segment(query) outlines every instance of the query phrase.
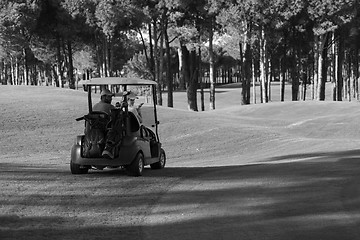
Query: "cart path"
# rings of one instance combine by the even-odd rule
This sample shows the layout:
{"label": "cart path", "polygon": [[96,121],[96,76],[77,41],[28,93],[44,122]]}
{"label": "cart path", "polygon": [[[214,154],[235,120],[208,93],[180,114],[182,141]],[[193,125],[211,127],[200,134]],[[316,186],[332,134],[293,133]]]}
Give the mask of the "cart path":
{"label": "cart path", "polygon": [[360,151],[345,153],[341,156],[323,158],[320,162],[310,158],[288,162],[284,161],[269,164],[217,167],[199,170],[199,175],[183,181],[168,191],[153,209],[152,213],[144,219],[143,239],[150,239],[291,239],[360,239],[360,185],[359,167],[357,163]]}
{"label": "cart path", "polygon": [[26,163],[21,157],[5,156],[0,165],[2,172],[0,179],[2,193],[1,198],[0,235],[1,239],[68,239],[85,236],[89,239],[115,239],[122,235],[130,239],[234,239],[360,239],[359,229],[360,217],[359,160],[360,150],[353,150],[315,157],[316,154],[305,154],[303,159],[292,157],[275,157],[261,163],[245,163],[241,165],[218,166],[198,167],[184,167],[171,165],[162,170],[156,171],[146,168],[143,177],[136,178],[128,177],[123,170],[92,171],[86,175],[71,175],[68,164],[59,164],[59,158],[66,157],[61,155],[49,160],[47,164],[29,164],[32,162],[49,159],[51,154],[27,156]]}
{"label": "cart path", "polygon": [[144,177],[129,177],[124,169],[109,169],[102,171],[91,171],[85,175],[74,175],[70,173],[69,163],[64,161],[69,156],[59,155],[51,159],[49,154],[36,154],[27,156],[25,161],[21,155],[12,154],[4,157],[0,163],[1,174],[0,179],[1,192],[0,199],[0,239],[5,240],[24,239],[28,240],[57,239],[70,239],[86,237],[88,239],[117,239],[121,236],[126,236],[127,239],[142,239],[142,223],[144,218],[167,190],[180,181],[180,177],[171,176],[171,172],[151,170],[149,167],[144,170]]}

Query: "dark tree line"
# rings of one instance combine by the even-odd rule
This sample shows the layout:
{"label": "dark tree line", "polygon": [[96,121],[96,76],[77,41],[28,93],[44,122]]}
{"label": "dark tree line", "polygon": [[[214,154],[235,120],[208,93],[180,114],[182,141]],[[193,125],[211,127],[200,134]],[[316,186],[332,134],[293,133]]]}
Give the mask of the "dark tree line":
{"label": "dark tree line", "polygon": [[[220,82],[241,82],[242,87],[238,103],[245,104],[255,103],[256,94],[260,94],[262,103],[271,101],[271,83],[276,80],[280,81],[280,100],[284,101],[285,83],[291,84],[293,102],[303,99],[310,94],[312,99],[325,100],[325,83],[331,81],[333,88],[333,100],[338,101],[345,99],[359,99],[359,42],[360,3],[355,0],[282,0],[275,1],[265,0],[199,0],[195,1],[183,0],[6,0],[0,2],[0,80],[2,84],[47,85],[75,88],[78,79],[88,79],[95,76],[135,76],[153,79],[158,82],[158,92],[166,90],[168,95],[167,106],[173,107],[172,93],[176,89],[186,90],[189,109],[198,111],[197,90],[201,91],[200,106],[204,111],[204,84],[210,88],[210,109],[215,109],[215,86]],[[163,104],[161,94],[158,94],[158,104]],[[257,82],[260,87],[257,93]]]}

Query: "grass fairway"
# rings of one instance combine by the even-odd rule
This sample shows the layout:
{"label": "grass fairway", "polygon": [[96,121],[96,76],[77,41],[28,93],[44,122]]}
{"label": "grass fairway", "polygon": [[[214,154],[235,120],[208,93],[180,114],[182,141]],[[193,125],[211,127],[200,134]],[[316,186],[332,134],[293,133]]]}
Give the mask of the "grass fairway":
{"label": "grass fairway", "polygon": [[[155,239],[310,239],[360,239],[360,186],[360,106],[359,102],[276,101],[277,90],[273,90],[273,103],[242,106],[238,105],[240,90],[236,88],[219,88],[216,97],[216,111],[193,112],[187,111],[185,93],[175,93],[175,108],[159,107],[160,137],[167,155],[167,165],[165,169],[156,171],[146,167],[143,178],[128,177],[122,169],[93,170],[86,175],[72,175],[69,168],[70,150],[76,136],[84,133],[83,123],[74,119],[87,113],[87,93],[79,91],[46,87],[0,86],[0,134],[0,239]],[[100,95],[94,95],[95,102]]]}

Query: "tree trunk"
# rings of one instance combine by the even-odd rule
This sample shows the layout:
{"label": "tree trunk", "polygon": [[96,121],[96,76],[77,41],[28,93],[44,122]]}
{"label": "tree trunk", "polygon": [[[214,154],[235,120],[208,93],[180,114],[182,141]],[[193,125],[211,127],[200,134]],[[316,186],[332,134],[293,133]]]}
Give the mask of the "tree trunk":
{"label": "tree trunk", "polygon": [[50,72],[51,78],[51,86],[56,87],[57,85],[57,79],[58,77],[57,70],[58,72],[57,67],[55,64],[53,67],[52,65],[52,68]]}
{"label": "tree trunk", "polygon": [[20,72],[19,59],[17,56],[15,59],[15,70],[14,68],[15,75],[15,79],[16,85],[20,85],[21,84],[20,77]]}
{"label": "tree trunk", "polygon": [[319,80],[318,70],[318,66],[319,48],[319,37],[315,37],[315,41],[314,42],[315,48],[313,52],[314,60],[313,75],[313,79],[311,91],[311,99],[314,100],[315,100],[317,96],[317,92]]}
{"label": "tree trunk", "polygon": [[68,69],[69,87],[71,89],[75,89],[75,85],[74,72],[73,62],[72,45],[71,40],[69,40],[67,41],[68,55]]}
{"label": "tree trunk", "polygon": [[299,75],[298,73],[299,69],[297,66],[297,55],[296,46],[293,46],[291,54],[291,61],[292,65],[291,70],[292,91],[292,101],[298,101],[299,99]]}
{"label": "tree trunk", "polygon": [[57,76],[57,81],[55,82],[55,86],[58,87],[62,87],[62,80],[60,70],[61,72],[60,67],[61,66],[56,66],[55,70],[57,71],[55,72],[54,73],[56,78]]}
{"label": "tree trunk", "polygon": [[182,49],[181,45],[184,43],[180,42],[180,47],[178,49],[179,66],[179,68],[178,70],[180,74],[179,73],[178,82],[178,89],[180,90],[184,90],[185,88],[185,80],[183,76],[183,74],[181,74],[183,71],[184,66],[183,65],[183,56]]}
{"label": "tree trunk", "polygon": [[338,59],[337,48],[335,32],[333,32],[332,37],[332,56],[333,54],[332,63],[332,72],[331,70],[332,76],[332,87],[333,87],[332,91],[333,97],[332,95],[333,101],[337,101],[337,79],[338,63]]}
{"label": "tree trunk", "polygon": [[359,54],[359,50],[358,45],[355,50],[354,61],[354,65],[353,69],[354,73],[354,80],[353,78],[354,86],[354,98],[357,100],[359,100],[359,81],[358,83],[359,75],[359,58],[357,57]]}
{"label": "tree trunk", "polygon": [[185,44],[181,45],[181,54],[182,70],[181,74],[186,83],[187,100],[188,104],[188,109],[192,111],[198,111],[197,104],[196,96],[197,90],[197,73],[196,52],[194,49],[190,54]]}
{"label": "tree trunk", "polygon": [[200,83],[200,90],[201,106],[201,111],[205,111],[205,107],[204,94],[204,89],[202,77],[203,76],[202,72],[201,63],[201,47],[198,47],[198,80]]}
{"label": "tree trunk", "polygon": [[58,35],[56,39],[57,43],[57,63],[55,75],[57,79],[56,83],[55,81],[56,87],[62,87],[62,80],[63,76],[62,69],[61,65],[62,65],[61,45],[61,40],[59,36]]}
{"label": "tree trunk", "polygon": [[168,95],[167,106],[169,107],[173,107],[173,87],[174,89],[173,82],[173,76],[171,66],[171,58],[170,45],[167,31],[168,23],[167,18],[164,25],[164,33],[166,52],[166,57],[167,61],[166,66],[166,75],[168,90],[168,92],[167,97]]}
{"label": "tree trunk", "polygon": [[271,89],[272,73],[272,68],[271,59],[267,59],[267,61],[266,61],[268,66],[266,67],[268,68],[266,68],[268,72],[267,73],[267,87],[268,97],[268,101],[271,101]]}
{"label": "tree trunk", "polygon": [[260,46],[260,79],[261,83],[262,99],[262,103],[266,103],[268,102],[268,98],[266,88],[266,72],[265,67],[266,55],[265,57],[266,51],[266,46],[265,33],[263,27],[261,31]]}
{"label": "tree trunk", "polygon": [[351,100],[351,79],[352,71],[351,67],[352,63],[352,54],[351,50],[348,54],[348,68],[346,80],[347,92],[346,91],[348,101],[350,102]]}
{"label": "tree trunk", "polygon": [[[241,104],[244,105],[250,104],[250,84],[252,75],[251,66],[252,68],[251,48],[249,43],[248,42],[251,36],[251,29],[246,29],[244,36],[243,45],[240,41],[240,48],[241,68],[242,90],[241,95],[242,93],[242,97]],[[249,25],[248,28],[250,28]]]}
{"label": "tree trunk", "polygon": [[164,10],[161,18],[160,35],[159,54],[159,74],[158,72],[159,79],[158,81],[160,85],[160,91],[157,93],[159,93],[157,96],[159,105],[163,105],[162,102],[162,90],[161,86],[165,85],[164,84],[164,42],[165,28],[166,14],[166,10]]}
{"label": "tree trunk", "polygon": [[149,34],[149,44],[150,56],[150,60],[149,64],[150,68],[150,71],[153,76],[153,80],[156,81],[155,70],[155,61],[154,54],[153,43],[152,38],[153,40],[152,24],[150,23],[148,24]]}
{"label": "tree trunk", "polygon": [[115,59],[114,52],[114,38],[109,38],[109,42],[108,55],[108,76],[111,77],[115,76],[116,72],[115,74],[114,68],[115,70],[114,63],[114,57]]}
{"label": "tree trunk", "polygon": [[284,52],[284,56],[281,58],[280,63],[281,70],[280,71],[280,101],[282,102],[284,101],[285,91],[285,86],[286,70],[286,65],[285,61],[286,57],[286,52]]}
{"label": "tree trunk", "polygon": [[287,67],[287,63],[286,65],[287,57],[287,33],[284,33],[284,43],[285,41],[283,55],[280,60],[280,77],[279,75],[280,81],[280,101],[283,102],[285,97],[285,86]]}
{"label": "tree trunk", "polygon": [[108,77],[107,60],[107,54],[108,44],[107,37],[104,36],[103,42],[102,61],[102,73],[103,73],[102,77]]}
{"label": "tree trunk", "polygon": [[188,85],[190,81],[190,75],[189,62],[188,64],[189,58],[189,52],[185,44],[184,45],[182,41],[180,46],[181,50],[180,49],[181,55],[180,53],[181,58],[180,61],[182,66],[180,74],[180,78],[182,78],[186,84],[186,88],[188,88]]}
{"label": "tree trunk", "polygon": [[[153,60],[154,66],[153,64],[154,72],[154,78],[157,83],[157,104],[159,105],[163,105],[162,102],[162,83],[160,80],[160,70],[159,66],[160,61],[159,60],[161,56],[159,56],[158,49],[158,33],[157,20],[155,16],[152,20],[153,31],[153,35],[152,38],[154,43],[153,44]],[[160,48],[162,47],[161,45]]]}
{"label": "tree trunk", "polygon": [[[143,36],[142,31],[139,29],[137,29],[137,31],[140,36],[143,47],[143,49],[145,56],[150,72],[152,72],[151,69],[151,64],[148,54],[147,50],[147,46],[145,42],[145,40]],[[149,31],[149,34],[151,40],[151,34],[150,36],[151,31]],[[150,47],[151,49],[151,44]]]}
{"label": "tree trunk", "polygon": [[244,34],[245,36],[244,44],[243,42],[242,44],[240,39],[239,44],[240,62],[240,67],[241,71],[240,75],[241,87],[241,105],[246,105],[246,84],[245,67],[245,55],[244,51],[246,48],[246,34]]}
{"label": "tree trunk", "polygon": [[5,71],[5,67],[4,60],[2,59],[0,59],[0,85],[5,85],[6,83],[4,75]]}
{"label": "tree trunk", "polygon": [[11,85],[11,81],[10,74],[8,74],[9,68],[10,68],[9,64],[4,61],[4,80],[7,85]]}
{"label": "tree trunk", "polygon": [[250,104],[250,100],[251,96],[250,94],[251,90],[252,70],[252,50],[250,44],[249,46],[248,44],[247,49],[245,52],[245,70],[246,76],[245,74],[246,80],[246,104]]}
{"label": "tree trunk", "polygon": [[28,58],[27,50],[25,49],[23,49],[24,59],[24,83],[25,85],[29,85],[29,73]]}
{"label": "tree trunk", "polygon": [[154,71],[155,81],[159,82],[159,62],[158,45],[158,32],[157,23],[156,19],[153,19],[152,23],[153,33],[153,51]]}
{"label": "tree trunk", "polygon": [[253,104],[256,104],[256,81],[255,68],[255,64],[253,60],[252,63],[252,86],[253,90],[252,88],[253,100]]}
{"label": "tree trunk", "polygon": [[304,73],[302,82],[303,88],[303,96],[302,100],[304,101],[306,100],[307,88],[308,75],[307,74],[307,68],[306,71]]}
{"label": "tree trunk", "polygon": [[96,62],[97,60],[96,69],[98,74],[99,72],[100,76],[103,76],[102,72],[101,61],[101,48],[100,44],[96,43],[101,41],[95,41],[95,45],[96,53]]}
{"label": "tree trunk", "polygon": [[330,34],[326,33],[321,36],[321,45],[319,51],[318,67],[319,83],[318,88],[319,86],[317,100],[324,101],[325,99],[325,85],[327,78],[327,55],[328,35]]}
{"label": "tree trunk", "polygon": [[213,23],[214,19],[212,18],[210,18],[209,37],[209,59],[210,67],[209,72],[210,76],[210,105],[209,109],[212,110],[216,109],[215,108],[215,66],[214,62],[213,45]]}
{"label": "tree trunk", "polygon": [[187,62],[189,66],[188,68],[189,70],[189,78],[188,76],[189,81],[187,87],[188,108],[188,110],[194,111],[198,111],[197,104],[197,90],[198,76],[197,71],[198,73],[197,64],[198,66],[197,62],[196,51],[195,49],[191,51],[190,56],[187,52],[188,60]]}
{"label": "tree trunk", "polygon": [[10,74],[11,78],[11,85],[16,85],[15,76],[15,72],[14,59],[11,55],[10,58],[10,70],[11,76]]}

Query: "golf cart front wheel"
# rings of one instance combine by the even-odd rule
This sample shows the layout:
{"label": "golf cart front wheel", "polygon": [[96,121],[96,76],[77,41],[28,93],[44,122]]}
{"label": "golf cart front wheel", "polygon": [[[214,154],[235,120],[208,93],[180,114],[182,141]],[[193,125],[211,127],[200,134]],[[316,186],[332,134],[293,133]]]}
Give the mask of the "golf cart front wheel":
{"label": "golf cart front wheel", "polygon": [[136,156],[132,163],[129,165],[128,170],[130,175],[135,176],[142,176],[142,175],[144,168],[144,157],[142,153],[140,151]]}
{"label": "golf cart front wheel", "polygon": [[159,159],[159,161],[155,163],[151,164],[150,165],[152,169],[161,169],[165,167],[166,161],[166,157],[164,149],[161,148]]}

